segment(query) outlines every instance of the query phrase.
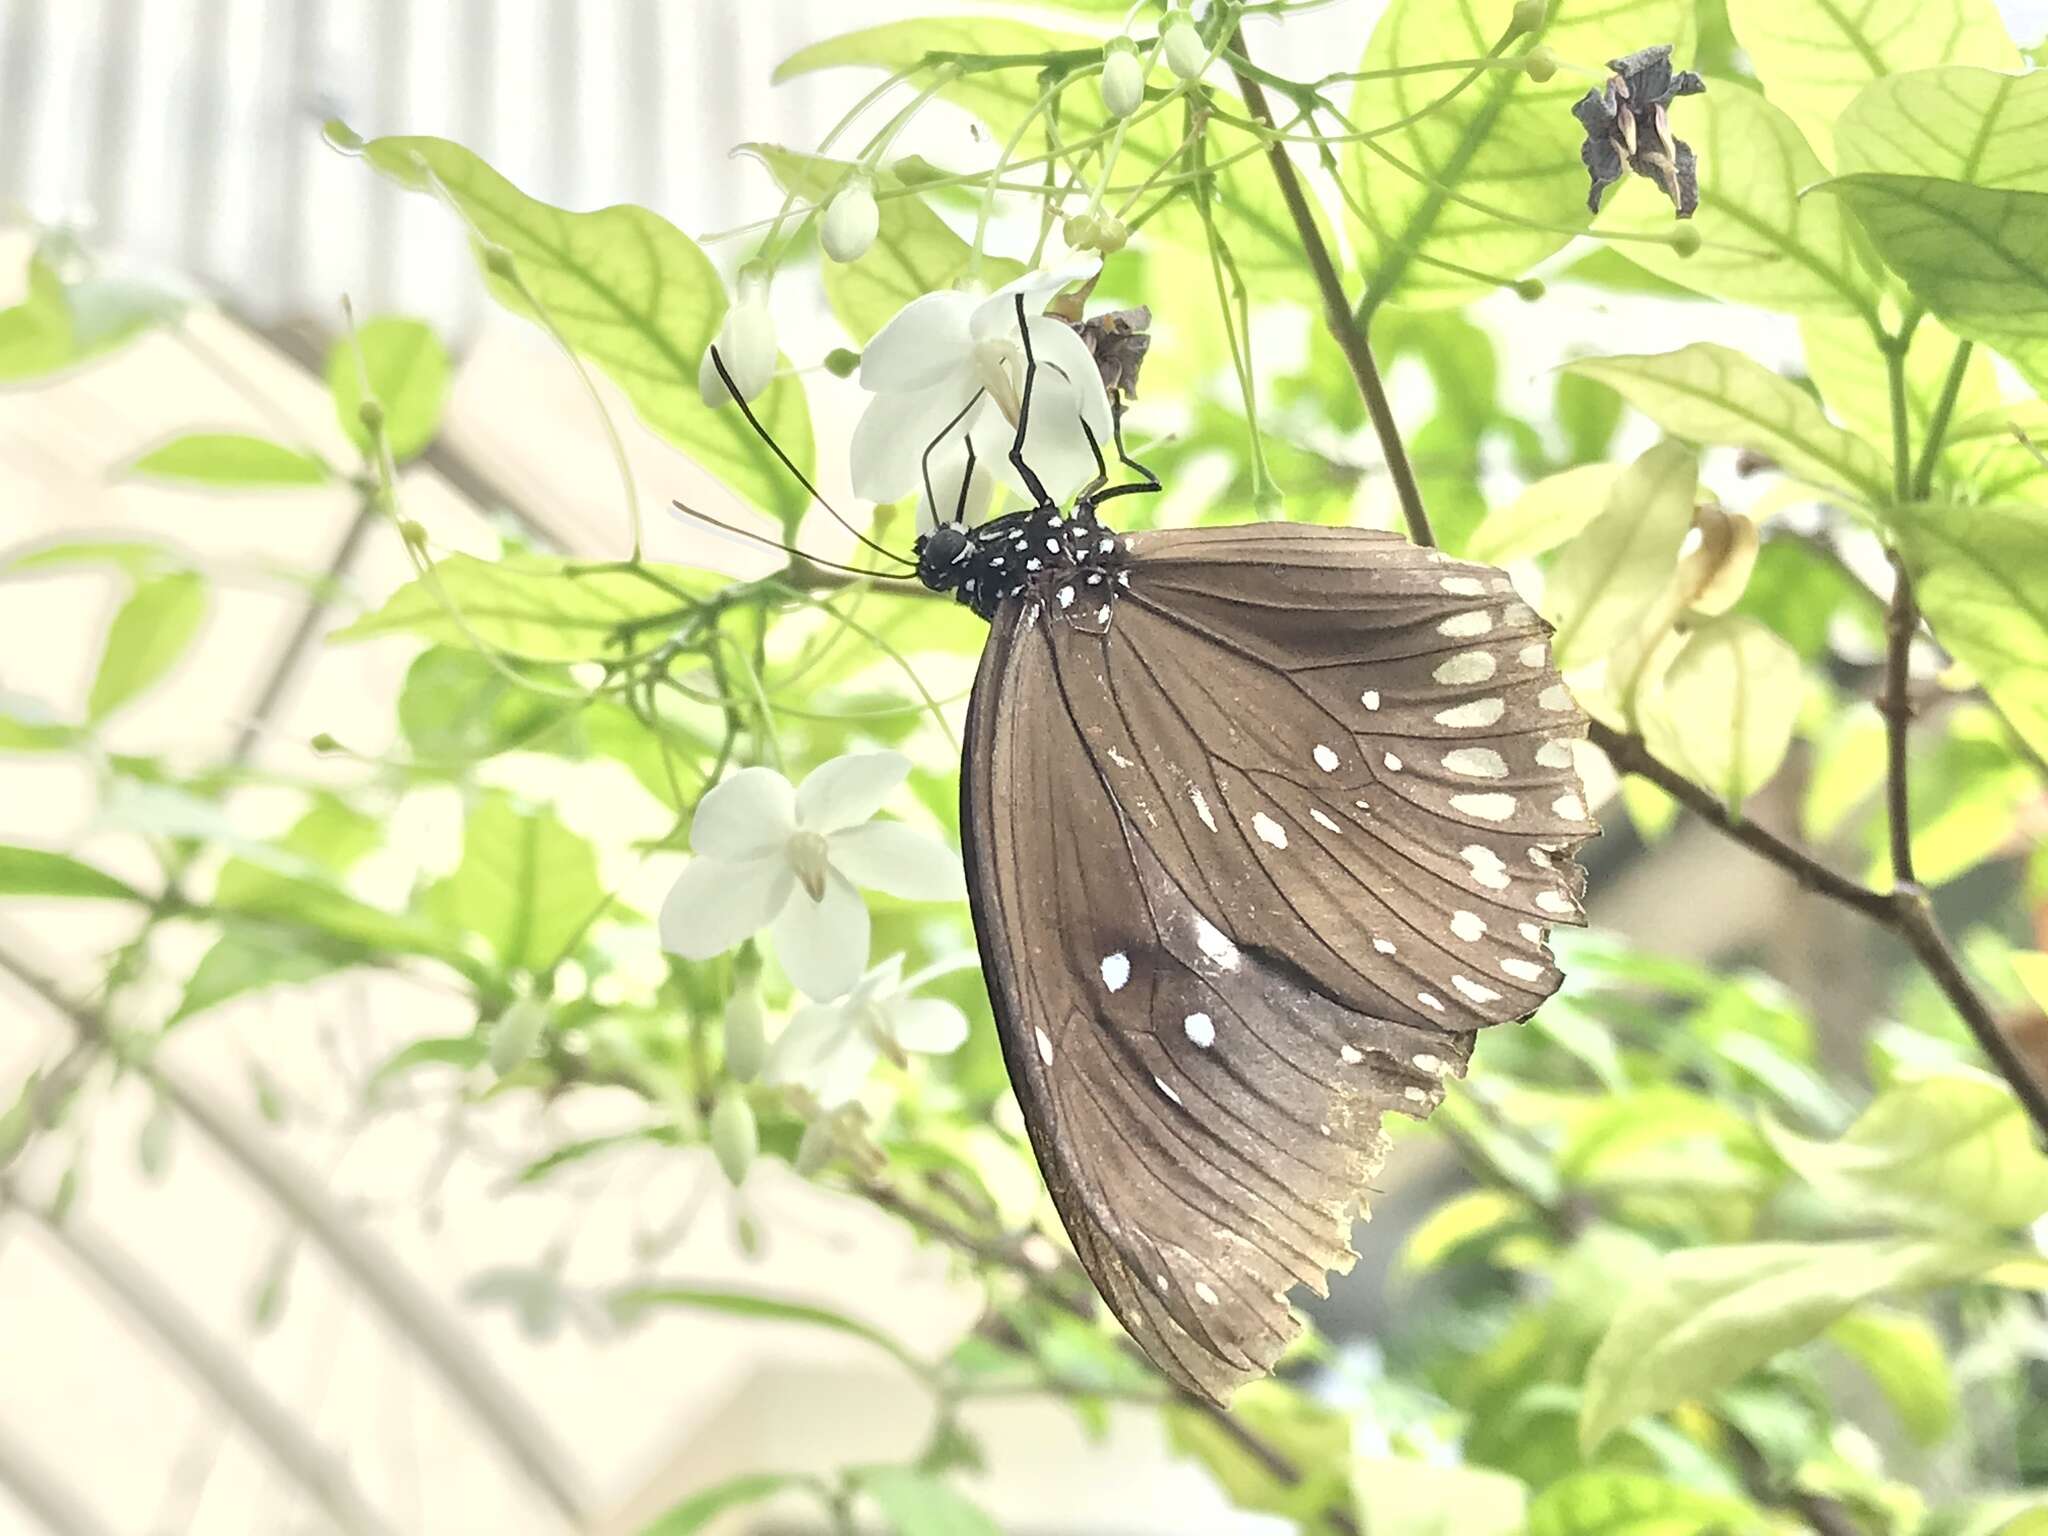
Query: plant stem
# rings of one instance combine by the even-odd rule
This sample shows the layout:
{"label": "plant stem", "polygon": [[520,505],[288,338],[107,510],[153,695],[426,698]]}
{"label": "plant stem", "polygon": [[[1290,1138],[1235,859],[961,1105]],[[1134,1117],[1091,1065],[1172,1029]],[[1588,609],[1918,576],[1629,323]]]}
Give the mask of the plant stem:
{"label": "plant stem", "polygon": [[[1352,312],[1332,258],[1286,145],[1277,142],[1267,145],[1269,161],[1324,302],[1326,324],[1344,356],[1368,410],[1398,496],[1410,538],[1419,545],[1433,546],[1436,542],[1413,470],[1365,331]],[[1241,27],[1233,36],[1231,47],[1246,68],[1234,68],[1242,97],[1254,119],[1270,131],[1277,126],[1260,83],[1244,71],[1250,66]]]}
{"label": "plant stem", "polygon": [[1967,371],[1974,345],[1970,340],[1963,340],[1958,345],[1940,395],[1928,423],[1927,433],[1910,488],[1911,499],[1917,502],[1929,499],[1940,456]]}
{"label": "plant stem", "polygon": [[1902,558],[1894,550],[1889,556],[1894,575],[1894,590],[1885,615],[1887,644],[1884,688],[1879,707],[1887,727],[1887,807],[1891,864],[1895,886],[1902,889],[1915,883],[1911,838],[1909,794],[1909,730],[1913,713],[1909,695],[1909,666],[1911,645],[1920,620],[1911,581]]}

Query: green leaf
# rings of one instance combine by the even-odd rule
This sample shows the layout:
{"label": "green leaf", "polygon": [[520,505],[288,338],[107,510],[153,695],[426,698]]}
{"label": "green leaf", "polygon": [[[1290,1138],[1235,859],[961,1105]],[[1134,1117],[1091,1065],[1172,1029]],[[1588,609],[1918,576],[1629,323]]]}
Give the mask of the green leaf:
{"label": "green leaf", "polygon": [[1469,1243],[1494,1237],[1529,1220],[1531,1213],[1528,1204],[1502,1191],[1470,1190],[1440,1204],[1411,1229],[1401,1248],[1398,1263],[1404,1273],[1419,1274],[1434,1268],[1456,1255]]}
{"label": "green leaf", "polygon": [[1764,1517],[1749,1505],[1732,1498],[1705,1493],[1644,1473],[1610,1470],[1580,1471],[1549,1486],[1530,1505],[1526,1536],[1738,1536],[1772,1529]]}
{"label": "green leaf", "polygon": [[[948,290],[971,271],[973,250],[918,195],[903,193],[903,183],[885,169],[874,173],[875,186],[878,197],[879,225],[876,239],[866,254],[854,262],[825,261],[821,275],[828,303],[841,323],[863,345],[906,304],[923,294]],[[738,150],[760,157],[784,191],[818,204],[826,201],[854,168],[850,163],[830,160],[758,142],[740,145]],[[1024,270],[1020,263],[994,257],[983,262],[983,280],[993,287],[1009,281]]]}
{"label": "green leaf", "polygon": [[1760,1182],[1759,1162],[1768,1156],[1746,1118],[1724,1104],[1679,1087],[1665,1086],[1600,1097],[1586,1113],[1575,1118],[1557,1155],[1558,1173],[1566,1185],[1589,1190],[1613,1190],[1641,1186],[1672,1187],[1705,1179],[1717,1188]]}
{"label": "green leaf", "polygon": [[1354,1501],[1349,1477],[1353,1439],[1347,1417],[1278,1380],[1264,1379],[1248,1383],[1234,1396],[1229,1415],[1283,1455],[1302,1474],[1296,1481],[1275,1476],[1270,1464],[1248,1453],[1245,1444],[1206,1412],[1180,1403],[1168,1405],[1163,1414],[1169,1444],[1174,1452],[1198,1460],[1233,1505],[1242,1510],[1276,1514],[1302,1522],[1310,1533],[1329,1529],[1322,1516],[1333,1503],[1346,1508]]}
{"label": "green leaf", "polygon": [[550,810],[525,810],[503,793],[489,793],[475,804],[465,821],[463,858],[454,873],[427,890],[422,908],[453,930],[481,937],[505,967],[540,972],[560,960],[597,911],[605,893],[598,882],[596,855],[588,843],[562,825]]}
{"label": "green leaf", "polygon": [[1955,1425],[1957,1414],[1957,1387],[1948,1363],[1948,1346],[1935,1328],[1917,1314],[1869,1306],[1844,1315],[1828,1332],[1827,1339],[1863,1366],[1917,1444],[1932,1446],[1944,1438]]}
{"label": "green leaf", "polygon": [[[1505,564],[1539,555],[1572,538],[1608,508],[1611,492],[1622,471],[1620,466],[1603,463],[1583,464],[1532,483],[1513,502],[1490,513],[1465,543],[1466,557],[1491,564]],[[1618,397],[1603,387],[1598,392],[1612,401]],[[1560,375],[1561,381],[1578,375]]]}
{"label": "green leaf", "polygon": [[1557,627],[1552,649],[1558,666],[1565,671],[1591,663],[1637,632],[1670,587],[1683,541],[1691,526],[1697,485],[1697,458],[1685,444],[1665,440],[1647,451],[1615,479],[1601,515],[1565,548],[1550,571],[1544,594],[1545,613]]}
{"label": "green leaf", "polygon": [[196,572],[178,572],[140,581],[110,625],[95,678],[88,697],[88,718],[99,722],[155,684],[175,666],[197,632],[206,610],[206,584]]}
{"label": "green leaf", "polygon": [[[1848,427],[1871,441],[1890,445],[1892,429],[1887,369],[1867,324],[1859,319],[1808,316],[1800,324],[1808,371],[1830,410]],[[1960,339],[1932,318],[1923,318],[1914,328],[1904,366],[1910,439],[1917,449],[1925,441],[1930,420],[1950,373]],[[1971,353],[1953,410],[1952,424],[1998,408],[2002,396],[1990,353],[1978,346]],[[1958,441],[1952,431],[1942,459],[1951,479],[1975,480],[1982,445]]]}
{"label": "green leaf", "polygon": [[316,456],[263,438],[238,434],[191,434],[176,438],[141,455],[129,465],[127,473],[216,488],[257,488],[322,485],[330,479],[327,468]]}
{"label": "green leaf", "polygon": [[[647,423],[750,500],[791,525],[807,508],[809,498],[734,409],[706,407],[698,388],[699,367],[725,316],[726,296],[715,269],[694,242],[647,209],[625,205],[576,214],[531,199],[468,150],[448,141],[424,136],[372,139],[361,152],[375,167],[406,187],[447,197],[464,218],[474,238],[510,256],[524,288],[489,274],[493,294],[509,308],[527,314],[535,302],[568,343],[616,381]],[[800,380],[784,376],[753,404],[756,415],[791,460],[808,476],[815,463],[808,409]]]}
{"label": "green leaf", "polygon": [[1954,332],[2000,350],[2038,389],[2048,390],[2048,256],[2048,192],[1987,188],[1939,178],[1866,172],[1838,177],[1815,188],[1846,200],[1886,263],[1921,302]]}
{"label": "green leaf", "polygon": [[1986,1230],[2027,1226],[2048,1211],[2048,1159],[2034,1146],[2028,1117],[2005,1083],[1982,1074],[1955,1074],[1920,1079],[1887,1090],[1834,1142],[1813,1142],[1765,1122],[1771,1141],[1784,1160],[1820,1194],[1847,1214],[1872,1213],[1932,1228]]}
{"label": "green leaf", "polygon": [[1991,0],[1789,0],[1728,0],[1728,16],[1770,99],[1791,116],[1812,144],[1824,150],[1834,145],[1836,120],[1870,81],[1903,70],[1944,63],[1980,65],[1995,69],[2018,69],[2022,63]]}
{"label": "green leaf", "polygon": [[1876,81],[1856,95],[1836,125],[1837,165],[1843,173],[1870,171],[1933,176],[1989,187],[2048,192],[2048,160],[2040,152],[2040,129],[2048,117],[2048,74],[2015,75],[1982,68],[1953,66],[1915,70]]}
{"label": "green leaf", "polygon": [[30,380],[56,372],[76,360],[72,321],[62,284],[54,268],[38,256],[29,262],[27,292],[22,302],[0,311],[0,384]]}
{"label": "green leaf", "polygon": [[366,379],[369,397],[382,407],[384,436],[394,459],[402,463],[424,450],[437,434],[450,385],[451,365],[445,348],[426,322],[402,317],[378,317],[356,327],[352,338],[345,336],[329,350],[325,377],[343,431],[362,453],[371,453],[372,440],[361,414]]}
{"label": "green leaf", "polygon": [[1693,442],[1747,448],[1771,458],[1793,476],[1814,485],[1844,491],[1857,501],[1878,505],[1890,499],[1891,485],[1885,460],[1872,445],[1830,423],[1810,395],[1740,352],[1713,343],[1697,343],[1667,354],[1577,360],[1566,367],[1611,385],[1629,402],[1669,432]]}
{"label": "green leaf", "polygon": [[122,881],[70,856],[43,849],[0,844],[0,894],[11,896],[43,896],[73,898],[104,898],[144,902],[146,898]]}
{"label": "green leaf", "polygon": [[1720,798],[1734,812],[1775,774],[1788,750],[1804,696],[1804,676],[1798,656],[1787,643],[1754,619],[1727,615],[1692,631],[1656,689],[1641,706],[1643,731],[1654,753]]}
{"label": "green leaf", "polygon": [[633,624],[671,614],[676,628],[690,615],[686,603],[666,587],[707,595],[723,584],[719,579],[673,567],[649,565],[642,568],[655,580],[616,570],[579,573],[570,562],[534,555],[509,555],[494,561],[456,554],[437,561],[431,571],[402,586],[376,611],[331,634],[330,641],[349,642],[395,633],[413,634],[440,644],[470,649],[479,644],[504,656],[533,662],[569,662],[617,657],[626,651]]}
{"label": "green leaf", "polygon": [[642,1529],[639,1536],[691,1536],[703,1530],[721,1514],[744,1505],[759,1502],[791,1487],[803,1485],[804,1480],[796,1475],[752,1473],[729,1478],[685,1498]]}
{"label": "green leaf", "polygon": [[1913,578],[1916,598],[1941,644],[1976,673],[2012,726],[2037,753],[2048,753],[2048,591],[2037,575],[2048,568],[2048,507],[2018,506],[1909,506],[1889,513],[1898,547]]}
{"label": "green leaf", "polygon": [[[1486,69],[1454,98],[1441,100],[1460,77],[1440,70],[1359,82],[1348,112],[1364,131],[1416,116],[1415,122],[1352,146],[1343,162],[1367,281],[1364,306],[1370,312],[1389,299],[1409,306],[1460,303],[1524,272],[1568,243],[1573,232],[1591,223],[1579,127],[1569,108],[1586,84],[1573,70],[1540,85],[1518,69]],[[1360,69],[1387,70],[1485,56],[1504,35],[1514,6],[1507,0],[1394,0],[1374,27]],[[1693,6],[1672,0],[1641,0],[1622,8],[1600,0],[1555,0],[1547,20],[1514,53],[1540,43],[1573,62],[1617,58],[1650,38],[1674,44],[1681,60],[1692,52]]]}
{"label": "green leaf", "polygon": [[841,1312],[806,1302],[790,1301],[751,1291],[660,1285],[630,1287],[614,1293],[610,1301],[613,1311],[629,1322],[653,1308],[677,1307],[755,1321],[795,1323],[855,1337],[884,1351],[916,1376],[928,1375],[928,1367],[897,1340],[881,1329]]}
{"label": "green leaf", "polygon": [[879,1468],[863,1473],[860,1480],[864,1492],[873,1499],[896,1536],[1000,1536],[999,1528],[980,1508],[936,1478],[907,1468]]}
{"label": "green leaf", "polygon": [[1996,1260],[1996,1250],[1972,1244],[1896,1239],[1837,1243],[1764,1243],[1690,1249],[1668,1254],[1624,1298],[1587,1368],[1580,1426],[1580,1441],[1588,1454],[1617,1429],[1636,1417],[1714,1394],[1784,1351],[1816,1338],[1858,1303],[1889,1292],[1914,1290],[1968,1278]]}
{"label": "green leaf", "polygon": [[217,940],[201,958],[187,982],[177,1008],[164,1025],[165,1029],[241,995],[273,986],[302,984],[332,973],[344,963],[339,957],[303,943],[269,943],[257,937],[228,934]]}
{"label": "green leaf", "polygon": [[564,670],[543,668],[528,687],[520,671],[493,665],[491,659],[475,651],[436,646],[421,653],[408,668],[397,706],[400,729],[417,760],[428,765],[464,766],[516,748],[562,751],[571,733],[558,729],[587,706]]}
{"label": "green leaf", "polygon": [[[1873,316],[1878,291],[1870,256],[1851,221],[1827,199],[1801,197],[1803,190],[1826,177],[1827,170],[1790,118],[1756,93],[1714,82],[1705,97],[1687,99],[1673,108],[1673,131],[1697,148],[1701,202],[1692,222],[1703,244],[1688,257],[1667,245],[1632,241],[1623,247],[1628,258],[1669,280],[1713,297],[1801,315]],[[1659,188],[1640,177],[1629,177],[1612,195],[1596,226],[1602,233],[1664,234],[1672,227],[1672,205]]]}

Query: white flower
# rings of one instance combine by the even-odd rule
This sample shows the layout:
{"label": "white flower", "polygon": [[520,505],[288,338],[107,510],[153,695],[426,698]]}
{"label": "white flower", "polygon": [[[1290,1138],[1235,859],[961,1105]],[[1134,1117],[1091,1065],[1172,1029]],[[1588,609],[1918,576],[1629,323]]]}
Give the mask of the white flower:
{"label": "white flower", "polygon": [[1023,494],[1027,488],[1010,461],[1025,367],[1016,311],[1017,296],[1023,296],[1028,332],[1038,368],[1032,394],[1025,460],[1051,497],[1061,501],[1097,475],[1096,460],[1080,425],[1084,419],[1106,451],[1111,439],[1110,405],[1093,357],[1072,327],[1042,313],[1053,294],[1097,271],[1096,261],[1059,270],[1028,273],[988,297],[954,291],[927,293],[909,302],[870,341],[862,357],[859,383],[875,396],[855,429],[849,455],[854,494],[875,502],[891,502],[916,489],[920,494],[920,527],[933,526],[920,464],[928,448],[944,433],[929,462],[939,521],[953,517],[967,465],[966,441],[972,440],[976,478],[994,474]]}
{"label": "white flower", "polygon": [[956,899],[964,889],[958,858],[937,841],[901,823],[869,821],[910,770],[909,758],[887,751],[844,755],[818,766],[797,789],[781,774],[765,767],[744,768],[704,795],[692,822],[691,843],[696,856],[665,899],[658,924],[664,948],[687,959],[701,960],[723,952],[768,925],[784,971],[799,989],[813,999],[828,1000],[846,993],[858,981],[869,956],[870,916],[856,885],[913,900]]}
{"label": "white flower", "polygon": [[[773,379],[777,363],[777,345],[772,318],[768,309],[766,283],[754,274],[742,274],[738,298],[729,309],[714,347],[741,398],[750,403],[766,390]],[[714,363],[710,348],[700,363],[700,392],[705,403],[715,408],[726,404],[732,396]]]}
{"label": "white flower", "polygon": [[1161,49],[1173,74],[1182,80],[1194,80],[1202,74],[1207,63],[1209,51],[1192,19],[1187,12],[1177,9],[1169,12],[1162,23],[1160,35]]}
{"label": "white flower", "polygon": [[830,200],[821,218],[820,242],[827,255],[841,263],[856,261],[870,248],[879,230],[879,211],[869,178],[857,174]]}
{"label": "white flower", "polygon": [[772,1046],[765,1077],[770,1083],[802,1084],[829,1110],[855,1098],[876,1062],[884,1056],[902,1065],[908,1052],[945,1055],[965,1041],[969,1028],[963,1012],[947,1001],[910,995],[935,976],[973,963],[972,955],[942,962],[906,979],[901,977],[902,957],[899,953],[869,971],[850,994],[834,1003],[813,1005],[798,1012]]}
{"label": "white flower", "polygon": [[1129,38],[1117,38],[1108,45],[1099,82],[1104,107],[1116,119],[1128,118],[1144,102],[1146,66],[1139,58]]}

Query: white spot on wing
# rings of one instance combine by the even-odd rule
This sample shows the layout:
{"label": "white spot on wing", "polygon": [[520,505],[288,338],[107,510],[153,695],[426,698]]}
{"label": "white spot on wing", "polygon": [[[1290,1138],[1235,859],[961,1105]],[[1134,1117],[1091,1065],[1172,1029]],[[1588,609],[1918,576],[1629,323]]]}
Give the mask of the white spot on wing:
{"label": "white spot on wing", "polygon": [[1528,850],[1528,857],[1531,864],[1539,868],[1548,869],[1552,867],[1552,862],[1547,852],[1539,847],[1533,847]]}
{"label": "white spot on wing", "polygon": [[1319,809],[1311,808],[1310,813],[1311,819],[1328,831],[1335,833],[1341,832],[1340,825]]}
{"label": "white spot on wing", "polygon": [[1525,922],[1518,925],[1518,930],[1524,939],[1533,944],[1542,944],[1544,936],[1543,931],[1537,924]]}
{"label": "white spot on wing", "polygon": [[1478,885],[1496,890],[1506,890],[1512,882],[1498,853],[1481,845],[1469,845],[1460,850],[1460,855],[1471,868],[1473,878]]}
{"label": "white spot on wing", "polygon": [[1034,1031],[1038,1052],[1043,1063],[1048,1066],[1052,1064],[1054,1057],[1052,1042],[1043,1027],[1035,1027]]}
{"label": "white spot on wing", "polygon": [[1381,699],[1378,690],[1368,690],[1361,692],[1361,702],[1368,711],[1377,711],[1380,707]]}
{"label": "white spot on wing", "polygon": [[1555,801],[1552,808],[1561,819],[1572,821],[1583,821],[1586,817],[1586,809],[1580,798],[1574,794],[1565,794]]}
{"label": "white spot on wing", "polygon": [[1419,1053],[1411,1058],[1412,1065],[1419,1071],[1435,1074],[1443,1069],[1443,1061],[1433,1054]]}
{"label": "white spot on wing", "polygon": [[1419,1103],[1427,1102],[1428,1094],[1426,1090],[1413,1086],[1404,1089],[1404,1095],[1410,1101]]}
{"label": "white spot on wing", "polygon": [[1501,719],[1505,710],[1505,699],[1496,696],[1474,700],[1439,712],[1433,717],[1437,723],[1456,728],[1479,728],[1493,725]]}
{"label": "white spot on wing", "polygon": [[1454,810],[1490,821],[1505,821],[1515,813],[1517,802],[1513,794],[1493,793],[1461,794],[1452,796],[1449,803]]}
{"label": "white spot on wing", "polygon": [[1509,958],[1502,960],[1500,968],[1504,974],[1522,980],[1532,982],[1540,981],[1544,975],[1544,967],[1537,963],[1519,958]]}
{"label": "white spot on wing", "polygon": [[1102,959],[1100,969],[1104,983],[1112,994],[1119,991],[1128,983],[1131,970],[1129,959],[1123,951],[1110,953]]}
{"label": "white spot on wing", "polygon": [[1453,975],[1451,984],[1463,995],[1475,1003],[1486,1004],[1500,1000],[1502,994],[1495,990],[1461,975]]}
{"label": "white spot on wing", "polygon": [[1570,769],[1574,763],[1574,754],[1569,740],[1558,739],[1546,742],[1536,753],[1536,760],[1542,766],[1559,769]]}
{"label": "white spot on wing", "polygon": [[1477,596],[1484,595],[1486,590],[1484,583],[1478,579],[1467,577],[1448,577],[1442,579],[1440,583],[1442,590],[1448,594],[1462,596]]}
{"label": "white spot on wing", "polygon": [[1538,893],[1535,898],[1535,904],[1542,910],[1561,916],[1576,916],[1576,909],[1569,899],[1554,891],[1545,890]]}
{"label": "white spot on wing", "polygon": [[1207,1013],[1195,1012],[1185,1016],[1184,1029],[1188,1039],[1199,1048],[1206,1049],[1212,1045],[1215,1037],[1213,1021]]}
{"label": "white spot on wing", "polygon": [[1362,1062],[1363,1056],[1356,1048],[1349,1045],[1343,1045],[1340,1050],[1340,1058],[1345,1065],[1356,1065]]}
{"label": "white spot on wing", "polygon": [[1107,749],[1107,755],[1114,764],[1121,768],[1128,768],[1133,766],[1131,760],[1125,758],[1114,747]]}
{"label": "white spot on wing", "polygon": [[1522,666],[1534,668],[1539,668],[1545,664],[1545,647],[1540,641],[1523,647],[1517,656]]}
{"label": "white spot on wing", "polygon": [[1074,599],[1074,588],[1069,584],[1058,589],[1055,595],[1058,606],[1063,610],[1069,607]]}
{"label": "white spot on wing", "polygon": [[1313,749],[1313,758],[1319,768],[1326,772],[1335,772],[1341,762],[1338,754],[1326,745],[1318,744]]}
{"label": "white spot on wing", "polygon": [[1439,664],[1433,671],[1433,679],[1437,684],[1445,686],[1460,686],[1485,682],[1494,676],[1497,661],[1489,651],[1477,650],[1458,654]]}
{"label": "white spot on wing", "polygon": [[1390,956],[1396,954],[1396,947],[1392,942],[1382,938],[1375,938],[1372,942],[1375,950],[1382,954]]}
{"label": "white spot on wing", "polygon": [[1484,610],[1474,610],[1452,615],[1439,623],[1437,630],[1440,635],[1449,638],[1471,638],[1491,632],[1493,621],[1491,614]]}
{"label": "white spot on wing", "polygon": [[1423,992],[1418,994],[1417,1001],[1423,1005],[1439,1012],[1445,1011],[1443,1002],[1431,993]]}
{"label": "white spot on wing", "polygon": [[1559,712],[1567,711],[1573,708],[1573,702],[1569,689],[1561,683],[1552,685],[1544,690],[1539,696],[1538,702],[1540,707],[1546,711]]}
{"label": "white spot on wing", "polygon": [[1396,754],[1389,752],[1384,755],[1383,761],[1386,767],[1390,772],[1399,772],[1403,767],[1402,761]]}
{"label": "white spot on wing", "polygon": [[1232,941],[1205,918],[1198,915],[1196,919],[1196,935],[1199,946],[1205,956],[1214,964],[1225,970],[1236,970],[1240,961],[1239,952]]}
{"label": "white spot on wing", "polygon": [[1194,1287],[1195,1294],[1203,1303],[1213,1306],[1219,1303],[1218,1294],[1205,1282],[1198,1281]]}
{"label": "white spot on wing", "polygon": [[1464,910],[1460,910],[1454,913],[1450,923],[1451,932],[1460,939],[1469,942],[1475,942],[1487,932],[1486,923],[1477,914]]}
{"label": "white spot on wing", "polygon": [[1173,1088],[1155,1074],[1154,1079],[1155,1084],[1162,1095],[1178,1106],[1182,1106],[1183,1102],[1181,1098]]}
{"label": "white spot on wing", "polygon": [[1460,748],[1447,753],[1442,760],[1444,768],[1451,772],[1469,777],[1486,778],[1501,778],[1507,775],[1508,767],[1500,753],[1490,748]]}
{"label": "white spot on wing", "polygon": [[1190,787],[1191,801],[1200,819],[1209,830],[1216,831],[1217,825],[1204,796],[1199,788]]}
{"label": "white spot on wing", "polygon": [[1285,829],[1271,817],[1262,811],[1254,814],[1253,819],[1254,831],[1260,840],[1278,849],[1284,849],[1289,845]]}

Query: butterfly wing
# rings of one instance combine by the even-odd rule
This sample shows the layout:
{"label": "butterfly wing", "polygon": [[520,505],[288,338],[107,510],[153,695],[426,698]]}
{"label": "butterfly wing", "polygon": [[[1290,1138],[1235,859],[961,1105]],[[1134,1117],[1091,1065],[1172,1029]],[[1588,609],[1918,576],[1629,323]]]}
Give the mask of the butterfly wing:
{"label": "butterfly wing", "polygon": [[1482,1025],[1527,1015],[1559,982],[1543,939],[1549,923],[1578,920],[1580,877],[1568,854],[1591,830],[1565,742],[1584,727],[1548,658],[1545,627],[1495,572],[1364,531],[1273,525],[1132,535],[1130,578],[1105,633],[1088,633],[1022,597],[999,610],[970,707],[962,818],[975,923],[1008,1066],[1049,1189],[1084,1265],[1125,1327],[1176,1381],[1215,1400],[1268,1369],[1298,1328],[1284,1295],[1352,1262],[1347,1236],[1357,1201],[1385,1154],[1384,1112],[1429,1113]]}

